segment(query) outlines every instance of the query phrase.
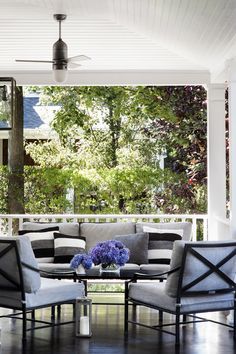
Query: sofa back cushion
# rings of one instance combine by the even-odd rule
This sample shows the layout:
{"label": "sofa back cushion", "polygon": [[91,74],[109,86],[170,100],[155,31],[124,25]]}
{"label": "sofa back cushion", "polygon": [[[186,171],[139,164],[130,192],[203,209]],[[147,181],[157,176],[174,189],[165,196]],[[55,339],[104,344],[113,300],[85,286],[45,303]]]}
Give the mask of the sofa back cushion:
{"label": "sofa back cushion", "polygon": [[112,239],[117,235],[121,235],[134,234],[135,232],[135,223],[129,222],[119,222],[115,223],[82,223],[80,226],[80,236],[85,237],[86,239],[86,247],[87,251],[91,249],[90,248],[95,246],[98,242],[100,242]]}
{"label": "sofa back cushion", "polygon": [[22,226],[22,229],[25,230],[37,230],[54,227],[58,227],[60,233],[73,236],[79,236],[79,223],[73,222],[63,223],[65,222],[60,223],[52,222],[24,222]]}
{"label": "sofa back cushion", "polygon": [[171,257],[172,253],[173,245],[176,240],[181,240],[183,235],[183,230],[160,229],[153,228],[148,226],[143,226],[143,230],[148,233],[149,237],[148,250],[148,259],[149,263],[160,264],[170,264]]}
{"label": "sofa back cushion", "polygon": [[52,263],[54,260],[54,231],[58,231],[60,229],[59,228],[55,226],[53,227],[49,227],[44,229],[32,230],[19,230],[19,235],[21,236],[23,235],[27,235],[31,243],[32,248],[35,256],[37,260],[39,263],[43,263],[47,262]]}
{"label": "sofa back cushion", "polygon": [[85,243],[86,239],[80,236],[72,236],[54,232],[54,263],[70,263],[71,260],[75,254],[84,253],[85,253],[85,249],[86,241]]}
{"label": "sofa back cushion", "polygon": [[181,231],[179,230],[183,230],[182,237],[183,240],[189,241],[191,238],[192,227],[192,223],[190,222],[162,222],[158,223],[150,222],[138,222],[136,225],[136,231],[137,233],[144,232],[143,230],[143,226],[150,227],[157,229],[165,230],[165,229],[169,230],[173,230],[173,232],[176,230]]}
{"label": "sofa back cushion", "polygon": [[127,263],[131,263],[140,265],[141,264],[147,264],[148,262],[148,240],[149,242],[148,234],[144,233],[137,234],[136,232],[136,234],[124,235],[118,235],[113,238],[123,243],[130,251],[130,255],[129,259]]}

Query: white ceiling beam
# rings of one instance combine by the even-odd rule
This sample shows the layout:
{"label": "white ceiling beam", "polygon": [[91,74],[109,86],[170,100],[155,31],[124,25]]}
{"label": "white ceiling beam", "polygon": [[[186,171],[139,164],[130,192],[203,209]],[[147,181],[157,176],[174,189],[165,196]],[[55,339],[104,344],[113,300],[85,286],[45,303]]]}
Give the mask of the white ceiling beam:
{"label": "white ceiling beam", "polygon": [[[210,72],[206,70],[171,70],[167,71],[163,70],[130,70],[84,71],[86,70],[78,72],[72,71],[68,73],[68,78],[65,85],[69,86],[73,85],[77,86],[116,85],[155,85],[159,86],[170,85],[197,85],[210,83]],[[0,71],[0,77],[14,77],[18,85],[56,85],[53,80],[51,71],[20,71],[14,72],[4,71]]]}

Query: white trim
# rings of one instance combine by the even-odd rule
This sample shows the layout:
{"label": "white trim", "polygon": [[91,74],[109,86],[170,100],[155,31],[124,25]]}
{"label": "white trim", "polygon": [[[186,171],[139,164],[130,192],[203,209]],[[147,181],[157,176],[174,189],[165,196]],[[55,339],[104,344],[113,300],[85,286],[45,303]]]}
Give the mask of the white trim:
{"label": "white trim", "polygon": [[[144,70],[124,70],[88,71],[83,70],[79,71],[70,71],[68,77],[67,81],[64,85],[68,86],[73,85],[79,86],[114,85],[153,85],[160,86],[167,85],[165,86],[176,85],[195,85],[208,84],[210,81],[210,72],[207,70]],[[0,71],[0,76],[10,76],[14,77],[18,85],[56,85],[53,80],[51,71]]]}
{"label": "white trim", "polygon": [[222,233],[221,225],[216,218],[226,219],[226,155],[225,132],[225,92],[226,86],[222,84],[212,84],[208,86],[208,110],[207,133],[207,152],[208,160],[207,158],[208,166],[208,204],[209,226],[208,238],[214,240],[227,239],[228,236]]}
{"label": "white trim", "polygon": [[[44,130],[36,128],[34,129],[30,129],[26,128],[25,130],[24,128],[24,134],[23,132],[24,139],[54,139],[58,138],[58,134],[55,131],[51,130]],[[7,131],[1,131],[0,129],[0,140],[3,139],[9,139],[9,132]]]}

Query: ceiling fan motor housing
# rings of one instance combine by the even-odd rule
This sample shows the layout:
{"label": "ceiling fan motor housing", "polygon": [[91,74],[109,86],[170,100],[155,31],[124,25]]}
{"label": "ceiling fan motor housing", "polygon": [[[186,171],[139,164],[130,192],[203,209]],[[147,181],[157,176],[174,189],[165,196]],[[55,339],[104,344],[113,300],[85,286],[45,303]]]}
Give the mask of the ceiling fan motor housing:
{"label": "ceiling fan motor housing", "polygon": [[53,69],[56,70],[63,70],[67,69],[67,62],[68,52],[67,45],[61,38],[53,44]]}

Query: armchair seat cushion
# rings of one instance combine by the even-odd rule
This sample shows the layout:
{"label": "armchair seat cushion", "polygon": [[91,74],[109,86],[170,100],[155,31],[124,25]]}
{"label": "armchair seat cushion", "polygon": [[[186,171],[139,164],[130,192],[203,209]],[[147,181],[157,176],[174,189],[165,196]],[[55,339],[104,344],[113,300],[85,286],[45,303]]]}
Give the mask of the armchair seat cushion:
{"label": "armchair seat cushion", "polygon": [[41,282],[41,287],[36,293],[32,294],[27,294],[26,299],[26,304],[27,308],[40,306],[44,306],[45,302],[52,306],[55,303],[62,303],[68,301],[74,301],[78,297],[84,297],[84,285],[81,283],[76,283],[69,281],[65,281],[53,279],[47,279],[43,278]]}
{"label": "armchair seat cushion", "polygon": [[[131,283],[129,289],[129,297],[134,300],[147,303],[148,305],[152,305],[170,312],[176,312],[176,298],[168,296],[165,291],[165,283],[152,282],[148,283],[142,283]],[[198,296],[190,297],[192,296],[185,297],[181,299],[181,304],[180,313],[199,313],[203,312],[212,311],[223,310],[228,308],[233,307],[234,301],[234,297],[232,293],[227,294]]]}
{"label": "armchair seat cushion", "polygon": [[[61,303],[69,301],[74,301],[78,297],[84,296],[84,285],[81,283],[68,282],[60,280],[41,278],[41,286],[39,290],[34,293],[26,294],[26,308],[28,309],[43,306],[41,307],[46,307],[45,305],[51,306],[56,303]],[[22,309],[21,294],[16,292],[12,292],[1,290],[0,301],[0,306],[11,308],[12,307]]]}

